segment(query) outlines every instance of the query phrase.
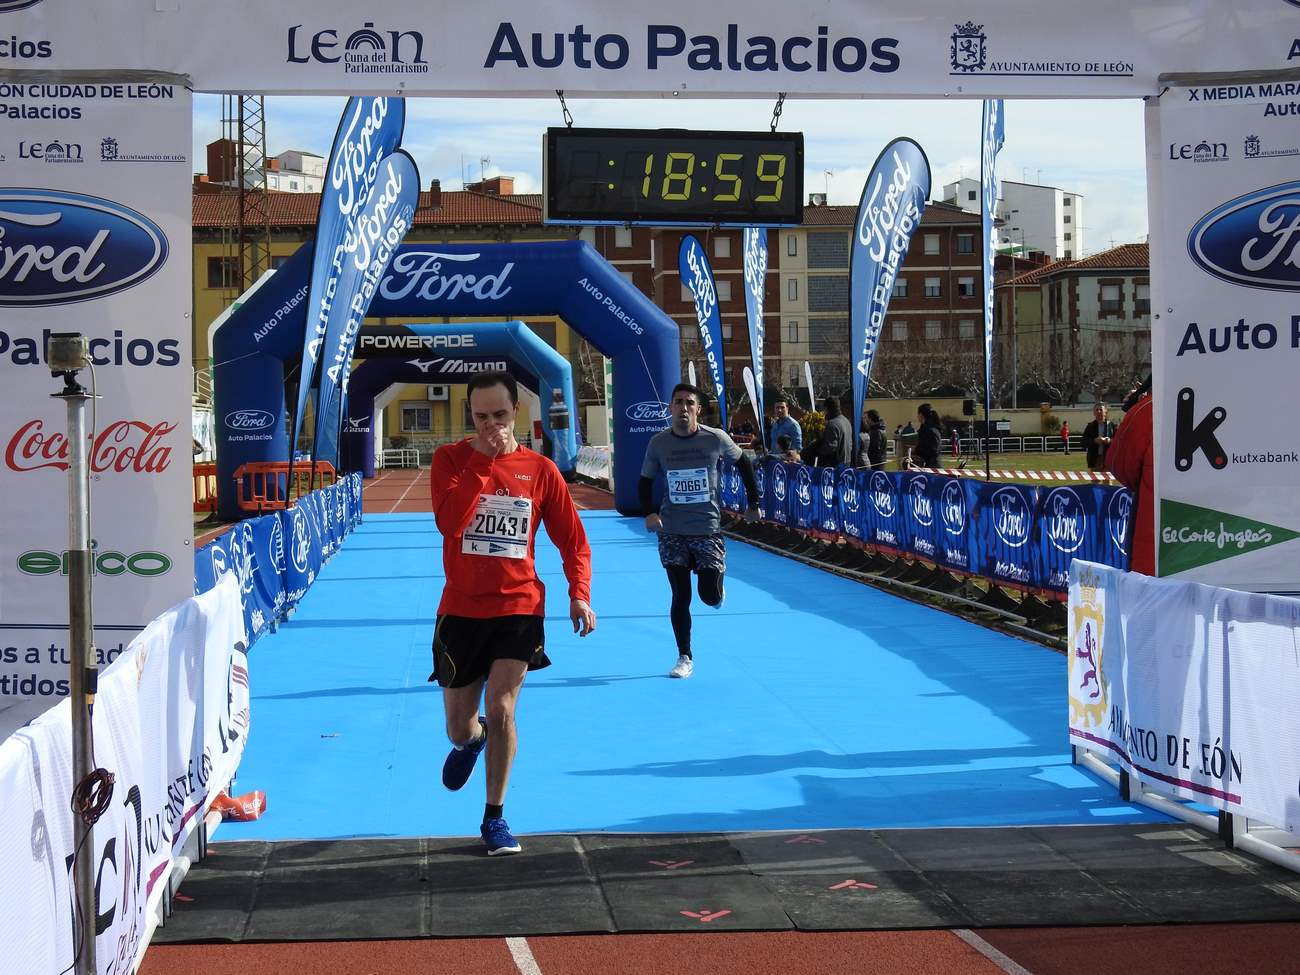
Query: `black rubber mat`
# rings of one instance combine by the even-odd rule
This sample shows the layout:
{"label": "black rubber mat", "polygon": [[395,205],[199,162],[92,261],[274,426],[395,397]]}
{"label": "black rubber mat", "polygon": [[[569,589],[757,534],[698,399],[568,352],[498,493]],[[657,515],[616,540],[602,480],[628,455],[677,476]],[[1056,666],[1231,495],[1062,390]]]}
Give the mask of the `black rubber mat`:
{"label": "black rubber mat", "polygon": [[1300,876],[1224,847],[1190,826],[1125,826],[716,834],[606,834],[528,836],[518,856],[487,858],[477,840],[432,838],[263,843],[213,843],[208,858],[190,871],[166,925],[154,934],[159,943],[523,936],[565,933],[718,930],[846,930],[1300,920]]}

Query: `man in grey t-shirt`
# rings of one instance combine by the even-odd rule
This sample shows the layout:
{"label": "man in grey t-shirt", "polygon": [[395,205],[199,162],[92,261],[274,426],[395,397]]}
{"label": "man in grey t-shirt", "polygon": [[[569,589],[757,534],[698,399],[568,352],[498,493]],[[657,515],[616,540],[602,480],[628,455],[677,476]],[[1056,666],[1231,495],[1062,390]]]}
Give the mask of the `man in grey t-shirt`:
{"label": "man in grey t-shirt", "polygon": [[[658,533],[659,556],[669,578],[672,597],[670,615],[679,657],[669,676],[683,678],[693,674],[693,654],[690,642],[691,570],[697,572],[699,595],[709,606],[720,607],[724,599],[725,545],[720,529],[720,505],[719,462],[724,457],[736,462],[750,502],[744,515],[747,521],[757,520],[757,487],[751,461],[724,431],[698,424],[702,395],[696,387],[683,383],[674,387],[671,404],[672,426],[650,439],[637,488],[647,530]],[[665,485],[663,500],[658,512],[652,511],[652,490],[656,476],[663,474]]]}

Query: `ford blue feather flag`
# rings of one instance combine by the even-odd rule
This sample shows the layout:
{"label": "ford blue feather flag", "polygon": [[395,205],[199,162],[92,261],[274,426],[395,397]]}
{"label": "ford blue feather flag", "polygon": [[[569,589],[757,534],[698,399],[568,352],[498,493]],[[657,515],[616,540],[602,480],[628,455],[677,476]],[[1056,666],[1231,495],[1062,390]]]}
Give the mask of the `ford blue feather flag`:
{"label": "ford blue feather flag", "polygon": [[404,99],[380,97],[350,97],[338,127],[328,163],[326,183],[322,192],[307,303],[306,327],[289,445],[291,461],[295,450],[307,400],[316,378],[320,354],[332,316],[346,310],[335,306],[339,281],[346,260],[345,241],[355,231],[356,219],[368,200],[379,175],[379,162],[399,145],[404,128],[405,108]]}
{"label": "ford blue feather flag", "polygon": [[874,165],[864,187],[856,221],[850,261],[850,327],[853,411],[850,421],[854,432],[854,457],[858,448],[862,412],[872,366],[894,283],[915,229],[919,226],[930,191],[931,172],[925,153],[915,141],[900,137],[886,146]]}
{"label": "ford blue feather flag", "polygon": [[756,424],[761,441],[762,437],[764,410],[764,301],[768,262],[767,232],[765,228],[746,227],[742,233],[743,249],[745,295],[754,390],[751,396],[756,416]]}
{"label": "ford blue feather flag", "polygon": [[984,322],[985,416],[987,421],[991,407],[991,388],[995,250],[997,241],[994,219],[997,198],[996,159],[1004,141],[1003,100],[987,100],[983,101],[981,152],[981,195],[984,266]]}
{"label": "ford blue feather flag", "polygon": [[722,333],[714,276],[702,246],[693,235],[685,235],[679,249],[679,271],[683,282],[693,296],[697,321],[715,395],[719,404],[720,426],[727,429],[727,411]]}
{"label": "ford blue feather flag", "polygon": [[352,231],[344,238],[342,267],[339,273],[329,321],[320,352],[321,374],[317,402],[313,459],[337,465],[338,441],[342,416],[341,409],[357,337],[382,276],[386,273],[396,249],[412,226],[421,185],[416,163],[404,150],[399,149],[382,159],[370,198],[358,213]]}

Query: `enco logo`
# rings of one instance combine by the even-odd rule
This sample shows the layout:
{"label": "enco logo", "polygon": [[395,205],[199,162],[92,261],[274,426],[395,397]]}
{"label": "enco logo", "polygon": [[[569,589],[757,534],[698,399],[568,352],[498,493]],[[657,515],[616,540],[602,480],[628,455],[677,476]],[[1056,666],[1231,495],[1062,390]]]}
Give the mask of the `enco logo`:
{"label": "enco logo", "polygon": [[857,475],[854,469],[846,469],[841,472],[839,480],[839,496],[843,509],[850,513],[856,513],[858,509]]}
{"label": "enco logo", "polygon": [[933,522],[933,506],[931,500],[928,496],[928,480],[925,475],[918,475],[912,479],[909,485],[910,503],[913,517],[917,523],[925,527],[931,526]]}
{"label": "enco logo", "polygon": [[1030,512],[1022,494],[1018,489],[1008,487],[995,491],[991,499],[993,525],[998,538],[1009,547],[1017,548],[1026,544],[1029,539],[1030,529]]}
{"label": "enco logo", "polygon": [[625,413],[626,418],[635,422],[668,422],[670,417],[668,404],[658,401],[643,401],[632,405],[626,408]]}
{"label": "enco logo", "polygon": [[801,465],[798,470],[796,477],[795,497],[801,505],[810,505],[812,502],[811,479],[807,468]]}
{"label": "enco logo", "polygon": [[[163,553],[146,551],[128,554],[118,551],[104,551],[92,550],[91,571],[93,575],[116,576],[127,574],[144,578],[151,578],[166,574],[173,566],[172,560]],[[60,575],[68,577],[70,569],[70,553],[39,550],[31,550],[18,555],[17,568],[21,573],[34,576]]]}
{"label": "enco logo", "polygon": [[168,257],[168,241],[159,227],[146,217],[120,204],[92,196],[52,190],[26,189],[0,189],[0,306],[28,307],[69,303],[98,298],[133,287],[156,272]]}
{"label": "enco logo", "polygon": [[1074,552],[1083,544],[1085,529],[1085,519],[1083,507],[1079,499],[1071,488],[1056,488],[1049,493],[1045,501],[1043,511],[1046,536],[1057,550],[1066,553]]}
{"label": "enco logo", "polygon": [[230,412],[225,418],[225,424],[230,430],[247,431],[256,431],[270,428],[276,423],[275,418],[270,412],[263,410],[247,409]]}
{"label": "enco logo", "polygon": [[1195,263],[1212,276],[1241,286],[1273,290],[1300,291],[1300,180],[1254,191],[1222,204],[1203,216],[1191,229],[1187,243],[1189,254]]}
{"label": "enco logo", "polygon": [[896,511],[896,498],[893,484],[888,475],[880,471],[872,473],[869,487],[871,500],[874,507],[881,516],[887,518],[893,517]]}
{"label": "enco logo", "polygon": [[966,506],[964,490],[960,482],[950,479],[943,489],[940,500],[940,515],[944,529],[948,534],[956,536],[962,535],[965,529],[966,517]]}

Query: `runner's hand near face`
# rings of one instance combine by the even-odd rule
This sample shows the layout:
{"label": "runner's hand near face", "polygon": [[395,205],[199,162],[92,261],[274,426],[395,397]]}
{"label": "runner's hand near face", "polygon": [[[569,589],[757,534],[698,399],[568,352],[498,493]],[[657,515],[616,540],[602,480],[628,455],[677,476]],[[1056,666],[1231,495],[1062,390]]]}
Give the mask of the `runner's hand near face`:
{"label": "runner's hand near face", "polygon": [[512,439],[512,432],[507,426],[495,426],[480,432],[474,437],[473,444],[476,450],[493,458],[510,450]]}

